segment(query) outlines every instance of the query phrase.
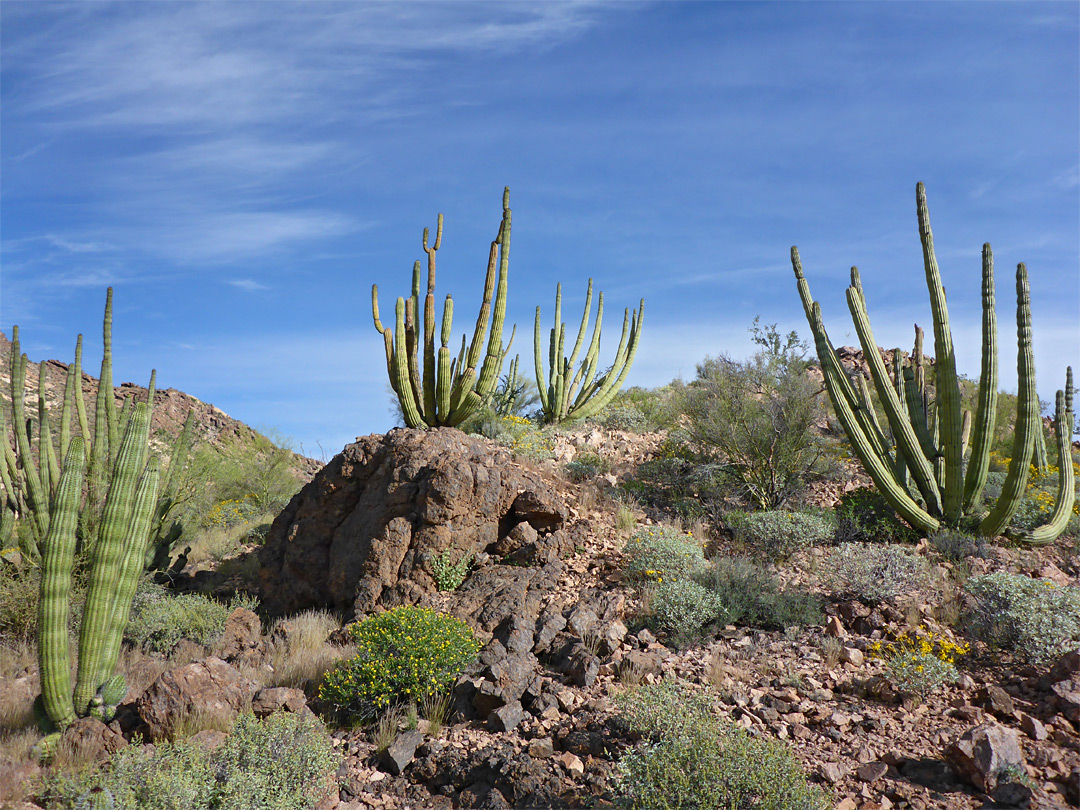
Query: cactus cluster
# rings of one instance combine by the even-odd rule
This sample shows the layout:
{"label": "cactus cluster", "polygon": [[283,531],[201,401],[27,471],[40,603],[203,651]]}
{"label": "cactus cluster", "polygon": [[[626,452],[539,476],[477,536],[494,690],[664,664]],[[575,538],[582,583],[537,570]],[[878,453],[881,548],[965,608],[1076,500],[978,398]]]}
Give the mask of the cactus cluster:
{"label": "cactus cluster", "polygon": [[[797,248],[791,248],[791,259],[805,313],[811,328],[830,400],[855,452],[880,492],[904,520],[920,531],[931,533],[944,525],[971,529],[988,538],[1003,533],[1021,503],[1040,431],[1031,334],[1030,293],[1026,265],[1017,266],[1018,395],[1013,453],[1001,494],[988,514],[982,508],[982,497],[988,469],[997,397],[997,346],[993,257],[989,243],[982,247],[982,358],[976,414],[963,411],[945,295],[938,267],[923,183],[916,190],[918,223],[932,312],[936,361],[934,401],[930,401],[922,359],[922,330],[916,325],[915,348],[905,366],[900,349],[893,350],[891,375],[880,353],[869,322],[865,298],[857,268],[852,268],[847,300],[872,381],[886,417],[887,431],[883,428],[862,375],[853,382],[842,368],[824,327],[820,306],[810,295]],[[1068,370],[1066,392],[1058,391],[1056,420],[1061,467],[1058,501],[1050,523],[1020,537],[1030,543],[1049,543],[1062,532],[1074,501],[1070,447],[1072,369]]]}
{"label": "cactus cluster", "polygon": [[[513,331],[507,346],[501,343],[506,306],[511,226],[508,187],[503,191],[503,217],[495,240],[491,243],[482,304],[469,345],[464,334],[460,352],[453,359],[449,345],[452,330],[453,298],[447,294],[442,313],[439,349],[435,348],[435,296],[436,253],[441,247],[443,216],[439,213],[435,241],[429,245],[429,229],[423,231],[423,247],[428,259],[427,292],[424,301],[422,339],[420,333],[419,307],[421,276],[421,261],[414,263],[410,298],[397,298],[394,327],[384,326],[380,318],[377,285],[372,286],[372,308],[375,328],[384,338],[387,366],[391,385],[400,402],[406,424],[410,427],[456,426],[480,410],[495,392],[503,362],[513,341]],[[422,344],[423,350],[422,368],[417,356]],[[484,347],[490,317],[491,332]]]}
{"label": "cactus cluster", "polygon": [[[160,472],[157,459],[149,457],[149,435],[156,376],[151,373],[147,403],[126,400],[121,409],[116,408],[111,364],[112,289],[108,289],[103,326],[104,349],[93,430],[89,426],[82,388],[82,334],[77,338],[74,364],[68,366],[59,431],[59,455],[53,442],[52,423],[44,399],[46,364],[40,366],[38,384],[38,439],[36,448],[24,409],[27,356],[21,353],[18,326],[13,329],[11,368],[11,403],[14,449],[0,426],[3,531],[10,532],[16,518],[29,526],[24,553],[41,566],[41,586],[38,610],[38,650],[42,689],[40,706],[49,726],[63,728],[79,716],[91,714],[108,719],[126,692],[122,675],[113,675],[137,582],[144,569],[153,544],[174,540],[178,526],[169,522],[178,470],[185,462],[193,424],[190,412],[164,477]],[[77,682],[72,690],[68,630],[72,573],[77,553],[89,560],[89,587],[80,629]],[[77,422],[77,435],[73,435],[73,420]]]}
{"label": "cactus cluster", "polygon": [[579,366],[574,370],[588,330],[592,299],[592,278],[589,278],[584,310],[578,334],[569,356],[565,354],[566,327],[562,320],[561,284],[557,285],[555,308],[555,324],[550,331],[549,340],[547,382],[544,373],[541,346],[541,307],[536,308],[534,334],[535,374],[545,421],[555,423],[585,418],[594,415],[607,405],[618,391],[630,370],[639,344],[644,308],[644,299],[632,314],[628,307],[625,311],[621,337],[613,365],[600,375],[598,358],[603,312],[603,292],[599,292],[596,316],[589,345]]}

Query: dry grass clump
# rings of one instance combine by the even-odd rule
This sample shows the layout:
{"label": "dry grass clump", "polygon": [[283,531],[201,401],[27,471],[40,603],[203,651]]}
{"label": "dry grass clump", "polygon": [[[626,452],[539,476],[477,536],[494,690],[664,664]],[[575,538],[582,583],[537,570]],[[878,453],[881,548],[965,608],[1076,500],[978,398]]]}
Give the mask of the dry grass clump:
{"label": "dry grass clump", "polygon": [[319,680],[337,661],[351,657],[356,652],[351,645],[341,646],[330,644],[328,637],[341,626],[340,620],[325,610],[311,610],[276,622],[271,632],[272,640],[268,649],[267,661],[272,671],[266,675],[274,686],[282,686],[306,689]]}
{"label": "dry grass clump", "polygon": [[33,701],[40,689],[36,672],[36,656],[34,644],[24,639],[6,639],[0,646],[0,760],[21,761],[29,756],[30,750],[41,736],[37,729],[33,708]]}

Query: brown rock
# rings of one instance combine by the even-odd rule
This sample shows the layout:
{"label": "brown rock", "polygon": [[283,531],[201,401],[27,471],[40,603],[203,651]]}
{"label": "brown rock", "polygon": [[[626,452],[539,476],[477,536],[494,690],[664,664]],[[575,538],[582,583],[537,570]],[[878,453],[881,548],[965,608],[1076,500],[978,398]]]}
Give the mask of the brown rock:
{"label": "brown rock", "polygon": [[[363,437],[340,452],[291,502],[275,521],[260,552],[260,587],[263,606],[274,615],[289,613],[312,607],[330,607],[365,614],[380,606],[414,603],[435,589],[431,568],[433,561],[452,547],[456,558],[492,550],[523,521],[540,536],[561,529],[568,515],[558,495],[539,475],[515,463],[509,450],[481,437],[469,436],[455,429],[395,429],[386,434]],[[522,528],[511,542],[526,541],[531,534]]]}
{"label": "brown rock", "polygon": [[189,737],[188,741],[209,752],[214,751],[227,740],[228,734],[220,730],[208,729],[204,729]]}
{"label": "brown rock", "polygon": [[855,647],[844,646],[841,651],[841,661],[857,667],[862,665],[865,661],[865,657],[862,651]]}
{"label": "brown rock", "polygon": [[866,783],[872,783],[882,778],[888,772],[888,765],[880,761],[873,761],[862,764],[857,768],[856,773],[859,780]]}
{"label": "brown rock", "polygon": [[226,620],[223,636],[221,657],[229,663],[239,663],[254,664],[260,661],[265,653],[266,646],[261,637],[261,622],[255,613],[245,608],[239,607],[232,611]]}
{"label": "brown rock", "polygon": [[194,717],[216,724],[231,722],[240,712],[246,710],[258,688],[254,682],[242,677],[238,671],[220,658],[210,658],[167,671],[152,684],[137,701],[136,708],[152,739],[156,740],[168,736],[175,724],[186,717]]}
{"label": "brown rock", "polygon": [[64,730],[59,745],[68,751],[76,761],[102,761],[128,743],[120,733],[92,716],[77,719]]}
{"label": "brown rock", "polygon": [[836,763],[822,763],[817,770],[822,779],[831,785],[835,785],[845,777],[847,772],[845,768]]}
{"label": "brown rock", "polygon": [[265,717],[277,711],[311,714],[304,692],[300,689],[283,687],[261,688],[254,696],[251,707],[254,715],[260,718]]}
{"label": "brown rock", "polygon": [[986,710],[1000,719],[1012,719],[1015,713],[1015,705],[1010,695],[997,685],[987,685],[978,691],[976,699]]}
{"label": "brown rock", "polygon": [[1044,725],[1036,718],[1026,713],[1020,713],[1019,717],[1021,730],[1029,737],[1034,740],[1039,741],[1045,740],[1049,735]]}
{"label": "brown rock", "polygon": [[945,758],[956,773],[984,792],[991,793],[997,785],[999,776],[1005,770],[1016,767],[1023,769],[1024,757],[1019,742],[1019,736],[1016,730],[1003,727],[993,722],[988,722],[968,730],[946,749]]}

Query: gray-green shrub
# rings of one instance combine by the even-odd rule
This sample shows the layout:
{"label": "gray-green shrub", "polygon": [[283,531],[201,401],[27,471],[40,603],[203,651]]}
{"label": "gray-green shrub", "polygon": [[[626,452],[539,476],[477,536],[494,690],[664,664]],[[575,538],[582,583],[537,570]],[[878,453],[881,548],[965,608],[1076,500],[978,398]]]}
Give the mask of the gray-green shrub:
{"label": "gray-green shrub", "polygon": [[1080,645],[1080,588],[1056,585],[1048,580],[1000,571],[968,579],[964,586],[973,603],[964,616],[965,629],[974,638],[995,646],[1014,651],[1019,657],[1033,664],[1048,664],[1063,653]]}
{"label": "gray-green shrub", "polygon": [[820,601],[812,595],[798,590],[781,590],[779,582],[767,569],[744,557],[718,557],[712,561],[709,570],[699,577],[699,581],[717,595],[723,605],[727,623],[769,629],[783,629],[788,627],[816,624],[822,617]]}
{"label": "gray-green shrub", "polygon": [[628,541],[624,549],[627,576],[634,581],[659,581],[677,579],[686,579],[705,568],[706,564],[702,548],[692,536],[664,526],[645,526],[637,530]]}
{"label": "gray-green shrub", "polygon": [[834,587],[841,593],[851,595],[871,604],[894,598],[925,586],[928,582],[928,568],[925,560],[902,546],[891,544],[887,545],[843,543],[834,550],[829,559]]}
{"label": "gray-green shrub", "polygon": [[970,557],[986,558],[988,553],[985,538],[977,537],[960,531],[949,529],[943,529],[928,536],[928,540],[931,546],[947,559],[957,563]]}
{"label": "gray-green shrub", "polygon": [[253,608],[257,602],[247,599],[238,599],[226,604],[195,593],[173,595],[164,588],[144,579],[140,584],[132,605],[131,617],[124,636],[131,642],[149,652],[169,653],[183,637],[209,649],[220,639],[228,616],[235,607]]}
{"label": "gray-green shrub", "polygon": [[733,513],[728,522],[734,531],[735,537],[755,555],[770,560],[783,560],[798,551],[817,545],[833,543],[837,526],[835,513],[822,511],[794,511],[768,510],[759,512]]}
{"label": "gray-green shrub", "polygon": [[651,597],[650,603],[652,610],[651,622],[655,628],[667,634],[671,640],[680,645],[691,641],[706,625],[714,623],[727,624],[728,616],[722,599],[710,589],[688,579],[666,579],[657,585]]}
{"label": "gray-green shrub", "polygon": [[629,806],[646,810],[678,810],[694,808],[712,808],[778,810],[823,810],[830,806],[827,796],[818,788],[810,785],[797,759],[783,742],[752,737],[748,732],[713,715],[706,700],[674,684],[667,682],[653,686],[644,686],[616,697],[621,719],[631,732],[645,739],[620,760],[615,784],[618,794]]}
{"label": "gray-green shrub", "polygon": [[41,798],[46,807],[62,810],[191,810],[301,810],[314,807],[332,785],[333,775],[340,761],[323,726],[313,716],[279,712],[261,721],[248,714],[240,716],[226,741],[212,753],[190,742],[162,742],[149,749],[136,745],[125,747],[112,756],[106,769],[68,774],[58,773],[47,780]]}

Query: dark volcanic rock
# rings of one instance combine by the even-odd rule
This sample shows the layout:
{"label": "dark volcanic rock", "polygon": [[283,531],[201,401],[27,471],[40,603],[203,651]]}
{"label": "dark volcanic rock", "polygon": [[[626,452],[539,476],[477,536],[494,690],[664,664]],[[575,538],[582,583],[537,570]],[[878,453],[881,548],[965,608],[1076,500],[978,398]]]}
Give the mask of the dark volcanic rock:
{"label": "dark volcanic rock", "polygon": [[[341,608],[362,616],[376,607],[415,603],[434,588],[432,562],[447,550],[457,559],[500,548],[521,550],[560,530],[566,520],[566,510],[558,496],[538,475],[514,463],[510,451],[487,440],[452,429],[395,429],[384,435],[367,436],[346,447],[290,503],[276,519],[260,552],[261,602],[271,614],[285,614],[312,607]],[[491,627],[511,612],[503,610]],[[554,559],[541,571],[561,564]]]}

